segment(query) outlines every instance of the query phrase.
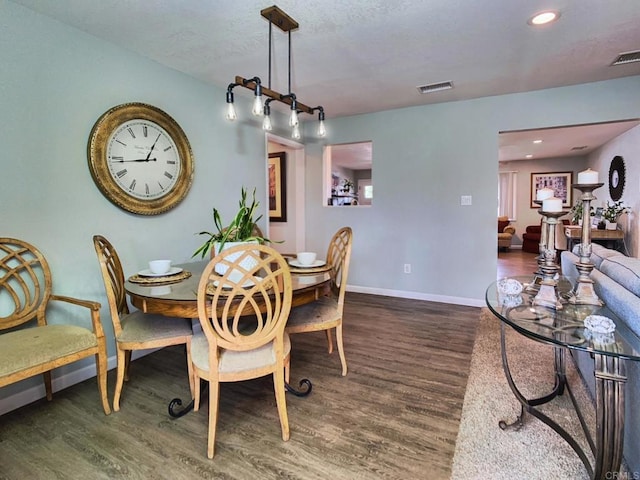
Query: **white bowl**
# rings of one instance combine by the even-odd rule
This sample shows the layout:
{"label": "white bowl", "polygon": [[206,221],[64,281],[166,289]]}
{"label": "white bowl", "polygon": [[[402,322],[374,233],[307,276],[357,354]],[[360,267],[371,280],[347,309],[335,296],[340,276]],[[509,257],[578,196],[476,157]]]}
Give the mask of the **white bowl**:
{"label": "white bowl", "polygon": [[149,268],[153,274],[161,274],[169,272],[171,265],[171,260],[154,260],[149,262]]}
{"label": "white bowl", "polygon": [[316,261],[317,254],[314,252],[300,252],[298,253],[297,254],[297,259],[299,263],[306,266],[311,265]]}

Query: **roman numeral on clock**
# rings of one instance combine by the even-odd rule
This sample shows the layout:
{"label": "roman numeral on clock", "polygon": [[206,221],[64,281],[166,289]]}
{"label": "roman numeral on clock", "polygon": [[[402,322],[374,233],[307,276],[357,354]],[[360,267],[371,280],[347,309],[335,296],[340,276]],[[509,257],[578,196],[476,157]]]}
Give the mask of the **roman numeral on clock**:
{"label": "roman numeral on clock", "polygon": [[143,133],[144,137],[147,137],[148,133],[148,127],[145,125],[143,125]]}
{"label": "roman numeral on clock", "polygon": [[173,175],[166,171],[164,172],[164,176],[165,176],[170,179],[173,179]]}
{"label": "roman numeral on clock", "polygon": [[129,187],[130,190],[134,190],[136,185],[136,180],[134,179],[131,183]]}
{"label": "roman numeral on clock", "polygon": [[123,169],[115,173],[118,178],[121,178],[125,176],[128,172],[127,173],[127,169]]}
{"label": "roman numeral on clock", "polygon": [[135,135],[132,128],[130,127],[128,127],[127,130],[134,139],[137,137]]}
{"label": "roman numeral on clock", "polygon": [[165,151],[165,152],[171,149],[172,147],[171,145],[167,147],[162,150]]}

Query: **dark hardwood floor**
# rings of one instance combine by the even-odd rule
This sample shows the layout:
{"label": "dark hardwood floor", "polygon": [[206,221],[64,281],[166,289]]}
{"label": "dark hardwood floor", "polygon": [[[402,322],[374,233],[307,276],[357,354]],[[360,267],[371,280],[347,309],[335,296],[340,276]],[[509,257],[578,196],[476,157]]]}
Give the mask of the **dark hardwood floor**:
{"label": "dark hardwood floor", "polygon": [[537,254],[522,251],[521,249],[511,249],[507,251],[498,251],[497,274],[498,279],[506,277],[529,275],[533,274],[537,269]]}
{"label": "dark hardwood floor", "polygon": [[[287,395],[291,437],[288,442],[282,442],[271,378],[222,385],[215,457],[211,461],[206,458],[207,400],[199,411],[174,420],[167,413],[168,400],[175,397],[189,398],[184,351],[177,346],[158,351],[133,362],[129,382],[125,384],[119,412],[103,415],[94,378],[54,394],[53,402],[39,401],[0,417],[0,479],[193,479],[197,478],[236,479],[449,479],[480,308],[350,293],[346,299],[344,338],[349,374],[341,378],[338,354],[328,355],[323,332],[293,336],[292,380],[308,377],[313,381],[313,393],[305,399]],[[114,371],[109,372],[110,395],[113,395]],[[515,252],[506,254],[515,259]]]}

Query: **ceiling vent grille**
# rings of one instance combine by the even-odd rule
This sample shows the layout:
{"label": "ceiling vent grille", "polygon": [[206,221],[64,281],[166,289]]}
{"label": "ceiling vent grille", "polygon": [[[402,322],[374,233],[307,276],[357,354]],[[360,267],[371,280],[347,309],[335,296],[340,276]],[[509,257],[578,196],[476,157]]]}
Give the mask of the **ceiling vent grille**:
{"label": "ceiling vent grille", "polygon": [[637,51],[622,53],[616,58],[611,66],[628,64],[629,63],[640,62],[640,50]]}
{"label": "ceiling vent grille", "polygon": [[417,87],[418,91],[422,94],[432,93],[438,91],[447,90],[453,88],[453,82],[449,81],[445,81],[447,82],[442,82],[425,85]]}
{"label": "ceiling vent grille", "polygon": [[576,146],[571,148],[571,151],[578,151],[583,150],[588,148],[588,146],[587,145],[583,145],[581,146]]}

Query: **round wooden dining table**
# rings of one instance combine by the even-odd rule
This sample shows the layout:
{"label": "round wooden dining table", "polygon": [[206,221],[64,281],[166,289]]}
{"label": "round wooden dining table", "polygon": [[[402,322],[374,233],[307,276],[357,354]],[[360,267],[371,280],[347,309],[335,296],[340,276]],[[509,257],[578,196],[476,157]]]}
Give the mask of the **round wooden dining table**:
{"label": "round wooden dining table", "polygon": [[[135,307],[144,312],[174,317],[195,319],[199,318],[197,304],[197,291],[201,276],[208,261],[180,264],[174,267],[176,274],[163,277],[143,277],[136,275],[129,278],[125,283],[125,289]],[[292,284],[292,307],[312,302],[330,291],[330,281],[329,266],[312,269],[291,268]],[[168,411],[171,417],[180,417],[193,409],[193,400],[182,410],[176,411],[174,407],[183,405],[181,399],[175,398],[169,402]],[[287,391],[297,396],[306,396],[311,393],[312,383],[306,378],[299,381],[299,387],[306,386],[306,390],[298,390],[286,383]]]}
{"label": "round wooden dining table", "polygon": [[[175,268],[181,270],[182,276],[175,275],[175,281],[168,277],[158,277],[156,282],[152,276],[142,284],[132,280],[133,276],[125,282],[125,289],[129,296],[133,305],[143,312],[175,317],[197,319],[198,315],[197,302],[197,290],[201,275],[208,261],[201,261],[176,265]],[[312,302],[328,292],[330,281],[328,269],[324,271],[320,268],[308,270],[292,268],[292,307]],[[185,272],[192,273],[189,277],[178,281],[177,279],[184,277]]]}

